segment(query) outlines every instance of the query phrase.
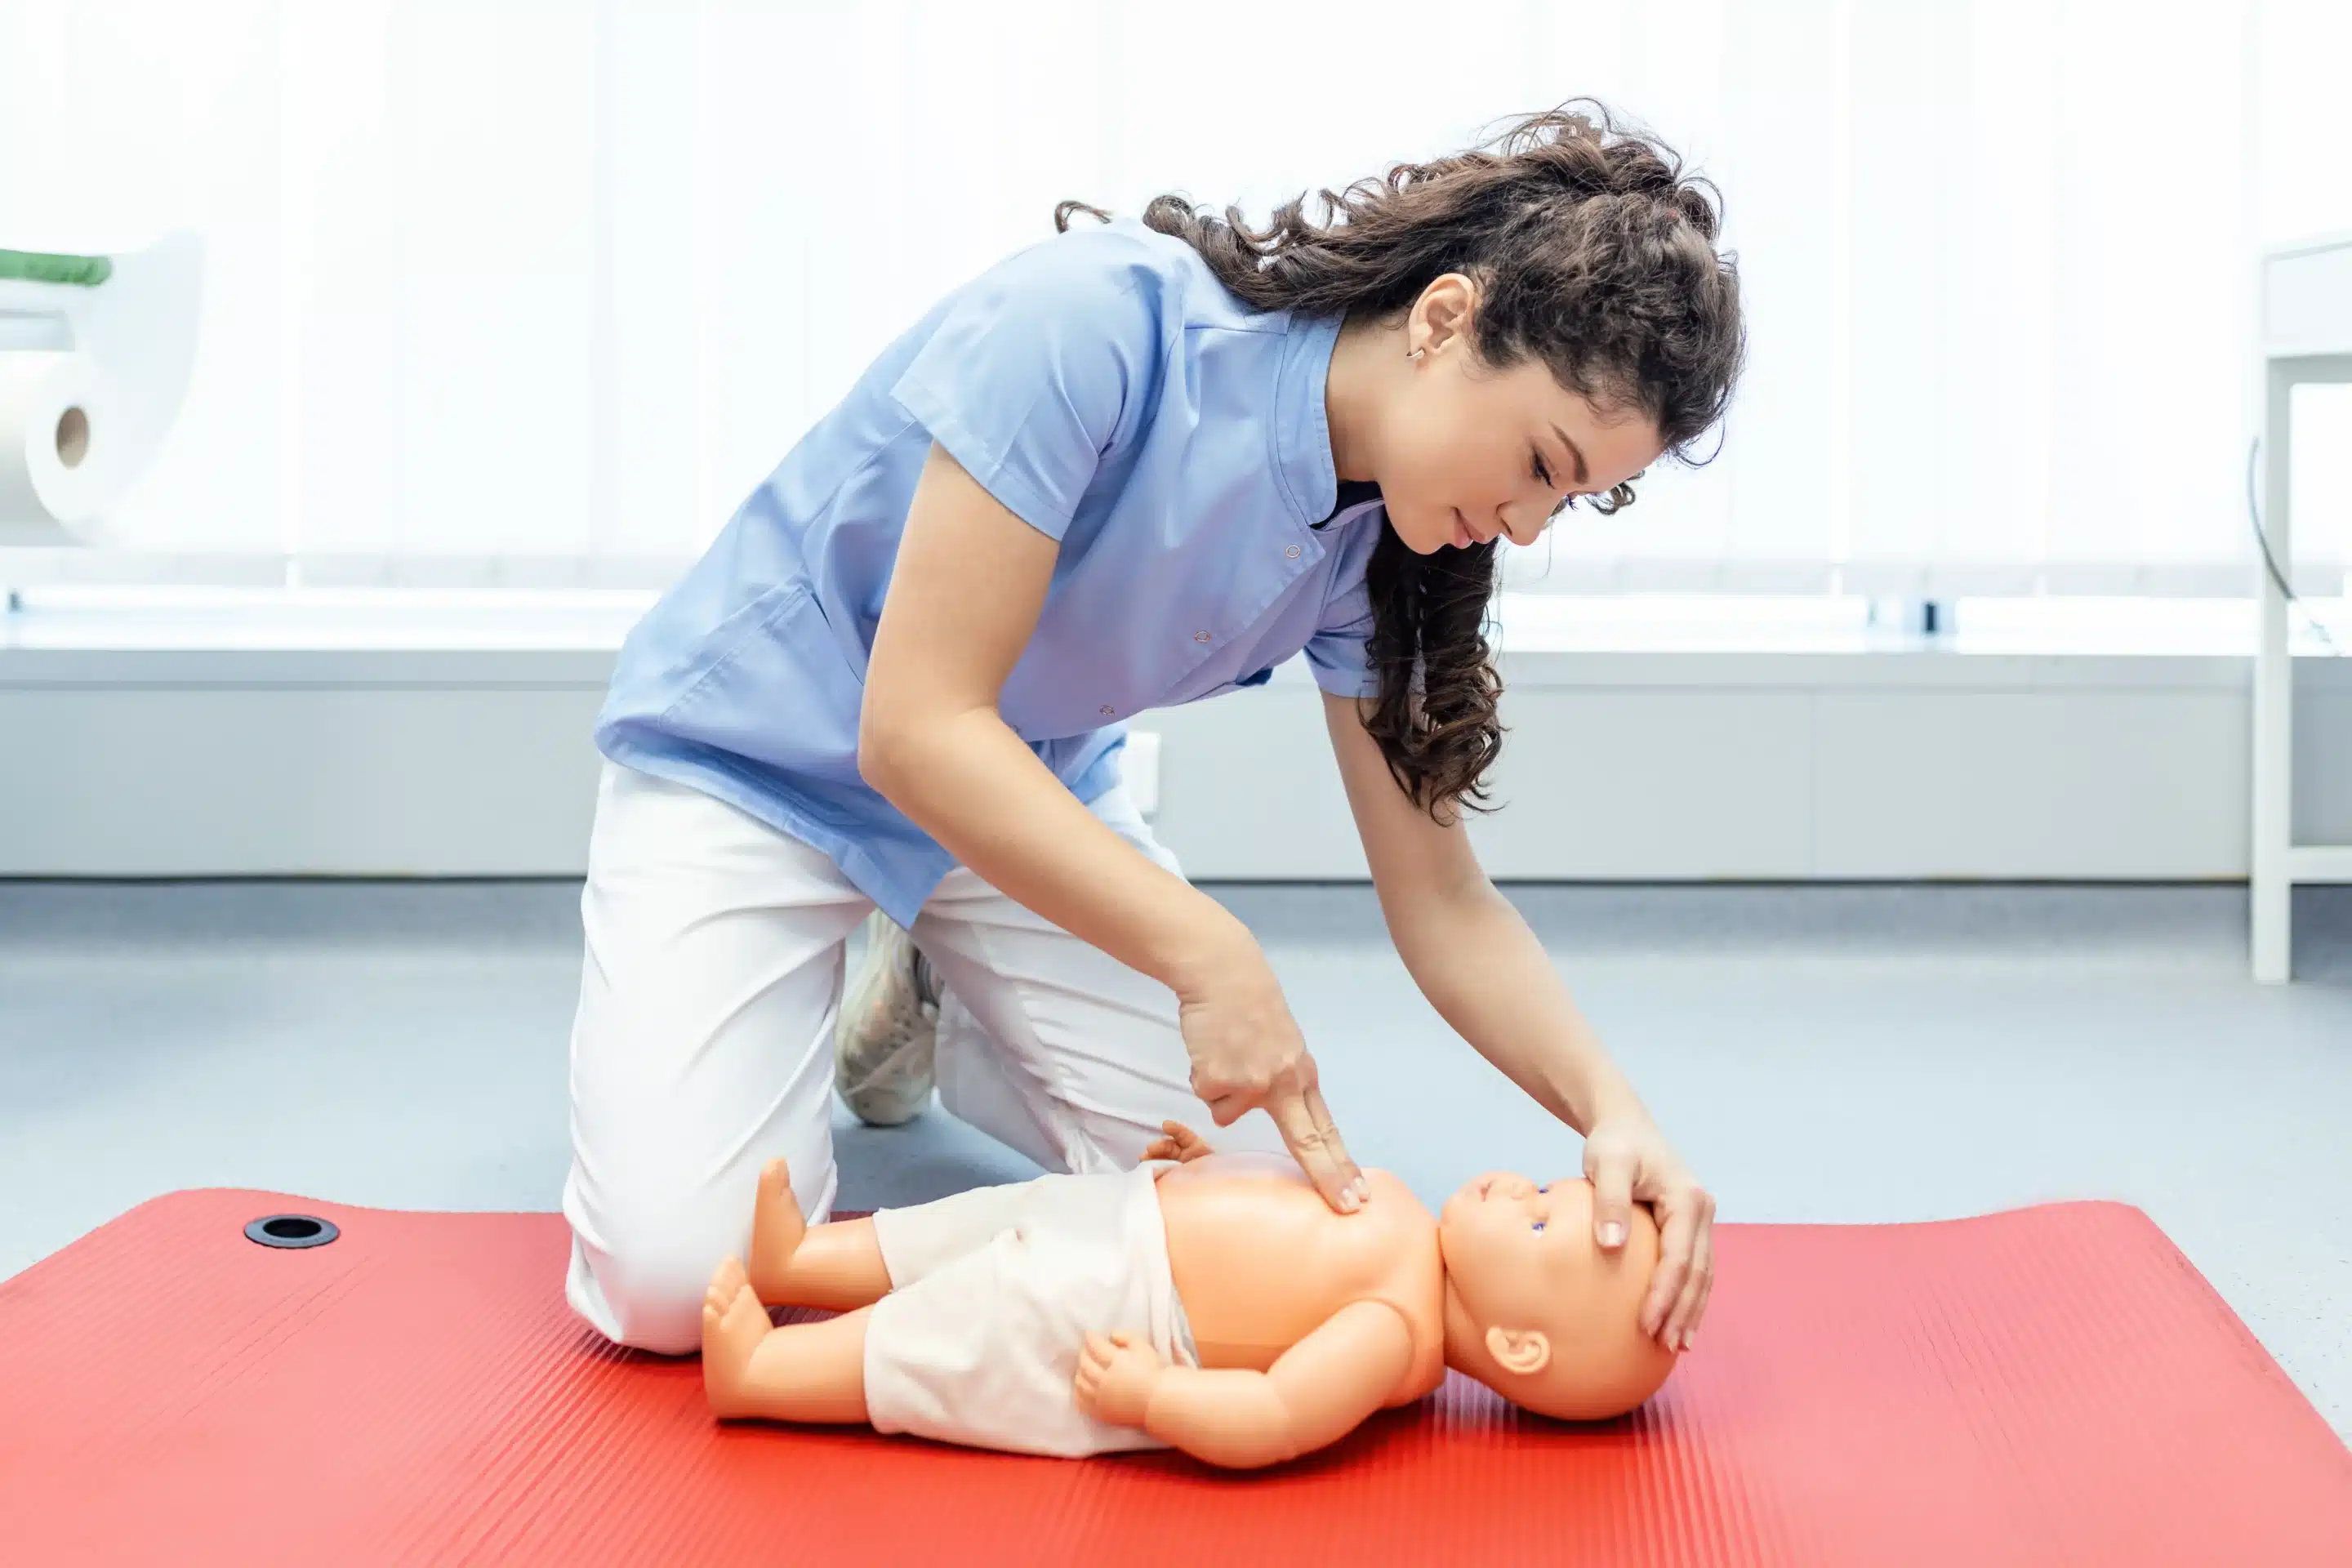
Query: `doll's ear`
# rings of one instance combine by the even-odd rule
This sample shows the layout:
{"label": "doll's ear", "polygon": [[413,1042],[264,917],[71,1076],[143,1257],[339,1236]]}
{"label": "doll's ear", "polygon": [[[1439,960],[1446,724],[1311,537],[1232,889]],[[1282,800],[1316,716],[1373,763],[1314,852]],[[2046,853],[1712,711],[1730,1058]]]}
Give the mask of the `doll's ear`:
{"label": "doll's ear", "polygon": [[1528,1375],[1540,1372],[1549,1362],[1551,1353],[1548,1336],[1539,1330],[1517,1331],[1490,1326],[1485,1336],[1486,1349],[1499,1367],[1514,1374]]}

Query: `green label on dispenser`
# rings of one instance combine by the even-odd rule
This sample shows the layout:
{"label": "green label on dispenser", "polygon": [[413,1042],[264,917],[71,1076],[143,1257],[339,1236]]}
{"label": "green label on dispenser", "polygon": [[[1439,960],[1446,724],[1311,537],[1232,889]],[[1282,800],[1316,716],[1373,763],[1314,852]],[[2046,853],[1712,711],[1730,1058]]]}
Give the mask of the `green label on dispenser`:
{"label": "green label on dispenser", "polygon": [[93,287],[108,281],[112,270],[110,258],[0,249],[0,279],[21,279],[47,283]]}

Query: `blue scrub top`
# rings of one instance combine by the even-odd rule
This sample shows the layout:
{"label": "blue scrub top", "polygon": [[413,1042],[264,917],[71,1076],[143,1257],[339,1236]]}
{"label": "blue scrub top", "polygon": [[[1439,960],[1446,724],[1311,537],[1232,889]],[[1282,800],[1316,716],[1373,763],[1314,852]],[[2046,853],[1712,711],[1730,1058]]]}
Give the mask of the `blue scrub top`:
{"label": "blue scrub top", "polygon": [[707,552],[629,634],[594,738],[612,761],[701,790],[823,851],[893,920],[909,925],[954,858],[860,778],[856,737],[867,659],[917,479],[934,441],[1015,515],[1061,544],[1038,626],[1001,693],[1001,717],[1082,801],[1111,788],[1129,716],[1257,684],[1302,649],[1325,691],[1368,696],[1366,565],[1381,528],[1377,500],[1332,515],[1338,489],[1325,409],[1325,383],[1340,321],[1254,310],[1225,289],[1188,244],[1126,220],[1073,230],[1012,256],[947,298],[888,348],[742,505]]}

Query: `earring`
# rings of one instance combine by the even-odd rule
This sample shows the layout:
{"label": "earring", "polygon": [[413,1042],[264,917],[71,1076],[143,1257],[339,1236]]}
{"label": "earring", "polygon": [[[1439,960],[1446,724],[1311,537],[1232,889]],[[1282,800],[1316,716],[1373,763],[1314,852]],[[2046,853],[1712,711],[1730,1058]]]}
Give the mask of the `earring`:
{"label": "earring", "polygon": [[1417,362],[1423,357],[1423,350],[1416,349],[1408,353],[1406,357],[1410,361]]}

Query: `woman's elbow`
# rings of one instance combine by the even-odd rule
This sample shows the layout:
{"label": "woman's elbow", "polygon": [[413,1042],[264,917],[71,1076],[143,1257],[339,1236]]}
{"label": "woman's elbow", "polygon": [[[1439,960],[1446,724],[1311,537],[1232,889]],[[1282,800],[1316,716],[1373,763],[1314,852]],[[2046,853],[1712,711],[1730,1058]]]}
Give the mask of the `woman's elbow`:
{"label": "woman's elbow", "polygon": [[914,772],[913,753],[919,749],[923,725],[903,702],[878,700],[869,689],[860,714],[857,761],[860,776],[872,788],[895,802],[905,780]]}
{"label": "woman's elbow", "polygon": [[1494,913],[1497,906],[1510,907],[1475,862],[1465,868],[1450,868],[1450,874],[1421,877],[1403,886],[1401,879],[1379,889],[1379,900],[1391,942],[1408,960],[1428,949],[1448,947],[1458,940],[1465,926]]}

